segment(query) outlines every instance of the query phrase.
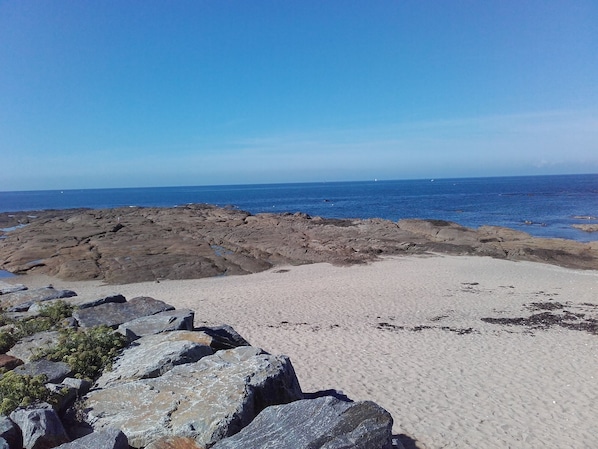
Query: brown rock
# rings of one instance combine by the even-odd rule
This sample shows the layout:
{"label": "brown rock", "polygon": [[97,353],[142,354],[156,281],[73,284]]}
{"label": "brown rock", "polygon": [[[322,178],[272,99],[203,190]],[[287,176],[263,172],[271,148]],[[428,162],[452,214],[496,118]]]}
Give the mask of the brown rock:
{"label": "brown rock", "polygon": [[20,359],[6,354],[0,354],[0,369],[4,369],[8,371],[12,370],[18,366],[23,365],[24,362]]}
{"label": "brown rock", "polygon": [[300,214],[265,214],[251,215],[245,212],[202,205],[190,205],[176,208],[120,208],[104,210],[76,210],[70,214],[62,213],[51,219],[32,220],[27,226],[10,232],[0,242],[0,268],[16,273],[34,272],[57,276],[66,280],[102,279],[110,283],[126,283],[152,280],[197,278],[221,275],[255,273],[279,264],[299,264],[321,262],[351,264],[371,261],[382,255],[417,254],[427,252],[481,255],[503,258],[538,261],[582,269],[598,269],[598,244],[556,239],[535,238],[523,232],[488,226],[475,230],[441,220],[402,220],[396,223],[381,219],[359,220],[327,219]]}

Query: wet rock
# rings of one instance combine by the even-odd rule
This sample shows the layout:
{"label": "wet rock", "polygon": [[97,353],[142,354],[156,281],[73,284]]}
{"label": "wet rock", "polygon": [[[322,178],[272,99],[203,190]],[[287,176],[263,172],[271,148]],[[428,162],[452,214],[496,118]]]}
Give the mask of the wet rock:
{"label": "wet rock", "polygon": [[127,302],[121,303],[108,303],[97,306],[74,311],[73,316],[78,322],[81,327],[90,327],[104,325],[115,328],[124,323],[129,322],[138,318],[156,314],[168,310],[174,310],[174,307],[156,299],[148,297],[137,297]]}
{"label": "wet rock", "polygon": [[106,427],[120,428],[127,435],[130,445],[136,448],[144,447],[160,437],[175,436],[194,438],[200,445],[208,446],[225,437],[235,433],[245,426],[264,408],[271,405],[290,402],[301,398],[302,394],[290,361],[284,356],[272,356],[254,347],[241,347],[216,353],[194,363],[177,366],[160,377],[122,383],[103,389],[93,390],[87,395],[84,405],[87,415],[86,420],[96,431]]}
{"label": "wet rock", "polygon": [[24,449],[48,449],[70,441],[70,440],[58,416],[51,406],[45,403],[35,406],[35,408],[17,409],[10,414],[10,418],[21,430]]}
{"label": "wet rock", "polygon": [[345,402],[331,396],[314,399],[297,401],[289,404],[268,407],[257,416],[249,425],[234,436],[224,439],[214,445],[211,449],[241,449],[263,447],[274,449],[286,449],[291,447],[297,449],[325,448],[330,449],[390,449],[392,445],[392,418],[388,412],[373,402]]}
{"label": "wet rock", "polygon": [[[397,223],[379,219],[357,220],[334,220],[300,214],[265,214],[251,215],[245,212],[202,205],[189,205],[175,208],[123,208],[89,211],[77,211],[37,222],[11,232],[0,243],[0,268],[16,273],[37,272],[72,280],[101,279],[109,283],[126,283],[167,279],[184,279],[260,272],[278,264],[299,264],[320,262],[351,264],[374,260],[382,255],[420,254],[426,252],[481,255],[494,257],[545,262],[573,268],[598,269],[598,245],[559,239],[535,238],[526,233],[485,225],[476,230],[441,220],[401,220]],[[118,232],[112,232],[119,223]]]}

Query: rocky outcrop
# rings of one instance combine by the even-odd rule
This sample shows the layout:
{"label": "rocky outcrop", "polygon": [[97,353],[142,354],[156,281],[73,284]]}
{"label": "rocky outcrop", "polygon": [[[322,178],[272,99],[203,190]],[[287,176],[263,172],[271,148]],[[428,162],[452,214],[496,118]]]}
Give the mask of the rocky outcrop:
{"label": "rocky outcrop", "polygon": [[235,349],[220,351],[213,355],[204,357],[199,362],[176,366],[159,377],[112,384],[108,383],[105,388],[91,391],[85,399],[86,420],[96,430],[111,427],[120,428],[128,437],[130,445],[136,448],[144,447],[157,438],[174,435],[192,438],[200,444],[208,446],[225,437],[235,433],[245,426],[266,406],[294,401],[301,398],[301,391],[290,361],[285,356],[272,356],[254,347],[241,347]]}
{"label": "rocky outcrop", "polygon": [[344,402],[329,396],[315,399],[297,401],[289,404],[269,407],[263,411],[246,427],[234,436],[222,440],[214,445],[211,449],[241,449],[263,447],[274,449],[285,449],[289,448],[300,449],[322,448],[331,449],[388,449],[392,448],[391,433],[393,421],[388,412],[372,402]]}
{"label": "rocky outcrop", "polygon": [[589,233],[598,232],[598,224],[573,224],[572,227]]}
{"label": "rocky outcrop", "polygon": [[581,269],[598,269],[598,242],[584,243],[561,239],[536,238],[525,233],[497,227],[482,227],[476,230],[441,220],[402,220],[395,222],[380,219],[354,220],[325,219],[304,214],[264,214],[252,215],[246,212],[203,205],[189,205],[175,208],[122,208],[103,210],[76,210],[62,213],[51,219],[47,215],[7,234],[0,242],[0,268],[14,273],[42,273],[68,280],[102,279],[114,284],[153,280],[197,278],[222,275],[255,273],[279,264],[299,264],[321,262],[348,264],[367,262],[385,255],[418,254],[429,252],[480,255],[518,260],[540,261]]}

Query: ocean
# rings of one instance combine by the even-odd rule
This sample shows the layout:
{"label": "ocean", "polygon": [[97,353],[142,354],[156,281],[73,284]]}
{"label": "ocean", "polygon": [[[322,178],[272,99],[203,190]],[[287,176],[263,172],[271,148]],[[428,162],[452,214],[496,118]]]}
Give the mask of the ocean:
{"label": "ocean", "polygon": [[84,207],[96,209],[126,206],[151,206],[170,207],[192,203],[203,203],[234,207],[254,214],[266,212],[300,212],[328,218],[381,218],[395,221],[404,218],[426,218],[448,220],[473,228],[483,225],[498,225],[524,231],[536,236],[566,238],[581,241],[598,241],[598,233],[589,233],[573,228],[572,224],[598,224],[598,174],[574,175],[379,181],[302,183],[249,185],[100,189],[0,192],[0,212],[77,208]]}

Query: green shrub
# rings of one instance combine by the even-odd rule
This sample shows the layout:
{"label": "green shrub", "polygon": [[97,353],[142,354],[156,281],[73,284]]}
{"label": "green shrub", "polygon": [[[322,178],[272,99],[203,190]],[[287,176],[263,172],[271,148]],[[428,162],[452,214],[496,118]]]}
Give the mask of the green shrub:
{"label": "green shrub", "polygon": [[64,301],[59,300],[57,301],[53,301],[50,303],[45,304],[41,306],[39,314],[42,317],[49,318],[52,325],[57,325],[64,319],[72,316],[72,314],[74,307]]}
{"label": "green shrub", "polygon": [[106,326],[97,326],[87,330],[67,329],[61,330],[59,339],[55,348],[42,349],[33,356],[37,359],[43,358],[53,361],[59,361],[66,362],[78,378],[87,378],[93,380],[100,376],[104,369],[111,369],[113,360],[126,344],[126,337]]}
{"label": "green shrub", "polygon": [[47,377],[43,375],[34,376],[17,374],[10,370],[0,378],[0,414],[7,415],[19,406],[27,406],[36,402],[48,401],[52,402],[52,394],[46,389],[44,385],[47,381]]}
{"label": "green shrub", "polygon": [[16,339],[13,333],[14,332],[2,330],[4,331],[0,331],[0,353],[4,354],[5,353],[15,344],[17,340]]}
{"label": "green shrub", "polygon": [[21,320],[12,320],[2,313],[0,315],[0,323],[7,324],[13,324],[13,328],[9,330],[0,331],[0,353],[4,353],[10,349],[18,340],[36,333],[46,331],[57,328],[63,319],[71,316],[73,311],[73,307],[63,301],[53,301],[50,304],[44,305],[40,308],[39,316]]}

